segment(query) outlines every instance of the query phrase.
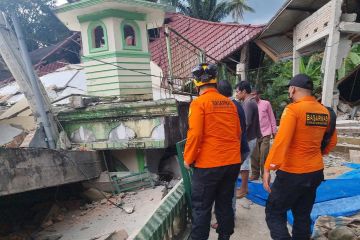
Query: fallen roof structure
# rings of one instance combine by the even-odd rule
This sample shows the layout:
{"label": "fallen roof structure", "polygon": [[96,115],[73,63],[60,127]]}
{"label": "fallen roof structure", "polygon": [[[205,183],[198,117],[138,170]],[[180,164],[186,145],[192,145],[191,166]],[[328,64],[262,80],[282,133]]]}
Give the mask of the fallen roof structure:
{"label": "fallen roof structure", "polygon": [[[179,13],[167,13],[165,22],[166,24],[158,29],[158,34],[150,44],[151,59],[161,68],[166,79],[172,75],[176,79],[185,79],[189,77],[192,69],[199,61],[206,61],[214,63],[226,64],[228,69],[231,69],[234,73],[237,69],[239,64],[243,64],[242,69],[237,71],[237,74],[241,75],[240,70],[243,74],[242,79],[245,79],[245,71],[251,64],[257,67],[260,63],[256,62],[259,58],[260,50],[249,53],[249,44],[259,35],[263,28],[263,25],[257,25],[213,22],[197,19],[183,15]],[[162,86],[166,85],[166,81],[162,81]],[[171,64],[169,61],[169,56],[171,56]],[[166,32],[168,27],[169,33]]]}
{"label": "fallen roof structure", "polygon": [[300,72],[300,57],[306,55],[319,51],[324,51],[324,55],[322,69],[324,76],[322,96],[322,103],[327,106],[337,106],[339,99],[338,92],[336,88],[336,70],[339,69],[344,59],[348,54],[351,48],[351,44],[360,40],[360,1],[352,0],[345,1],[341,0],[320,0],[316,1],[306,0],[288,0],[268,24],[260,35],[257,44],[261,49],[275,61],[280,59],[293,57],[293,73],[294,75]]}
{"label": "fallen roof structure", "polygon": [[344,100],[349,103],[353,106],[356,105],[360,105],[360,65],[356,68],[350,73],[338,82],[338,88],[340,92],[340,97]]}

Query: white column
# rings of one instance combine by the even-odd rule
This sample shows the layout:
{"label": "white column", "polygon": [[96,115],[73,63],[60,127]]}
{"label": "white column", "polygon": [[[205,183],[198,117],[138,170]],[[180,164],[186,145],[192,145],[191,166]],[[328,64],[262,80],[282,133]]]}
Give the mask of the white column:
{"label": "white column", "polygon": [[334,89],[336,82],[336,69],[340,36],[339,26],[341,14],[341,8],[343,0],[332,0],[333,3],[332,8],[332,15],[331,20],[329,24],[330,30],[329,36],[326,44],[327,52],[325,60],[325,66],[324,79],[322,89],[322,103],[326,106],[332,106],[336,109],[337,105],[334,105],[333,96]]}

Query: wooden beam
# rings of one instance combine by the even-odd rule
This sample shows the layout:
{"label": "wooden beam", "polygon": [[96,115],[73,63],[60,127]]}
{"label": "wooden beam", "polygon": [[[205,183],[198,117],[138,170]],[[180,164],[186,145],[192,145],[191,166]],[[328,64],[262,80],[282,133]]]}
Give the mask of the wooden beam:
{"label": "wooden beam", "polygon": [[279,59],[277,55],[270,50],[270,49],[263,41],[259,40],[255,40],[255,42],[260,49],[266,53],[264,54],[266,54],[275,62],[277,62]]}
{"label": "wooden beam", "polygon": [[360,23],[350,22],[340,22],[339,27],[340,32],[345,33],[360,33]]}

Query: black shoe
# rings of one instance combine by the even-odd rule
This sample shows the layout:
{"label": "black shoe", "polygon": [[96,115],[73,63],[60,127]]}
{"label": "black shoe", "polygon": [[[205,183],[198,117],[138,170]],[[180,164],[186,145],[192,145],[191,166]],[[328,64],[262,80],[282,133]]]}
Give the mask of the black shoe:
{"label": "black shoe", "polygon": [[230,235],[219,234],[218,240],[230,240]]}

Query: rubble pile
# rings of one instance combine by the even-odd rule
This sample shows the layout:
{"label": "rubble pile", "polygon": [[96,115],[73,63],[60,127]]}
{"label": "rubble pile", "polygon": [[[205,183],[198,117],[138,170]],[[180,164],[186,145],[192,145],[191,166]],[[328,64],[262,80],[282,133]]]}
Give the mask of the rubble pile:
{"label": "rubble pile", "polygon": [[356,120],[360,120],[360,113],[359,109],[355,114],[356,106],[351,106],[348,104],[344,102],[340,101],[337,107],[337,119],[340,120],[349,120],[351,119]]}

